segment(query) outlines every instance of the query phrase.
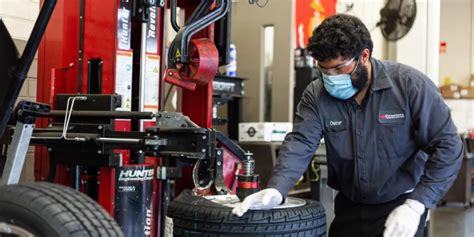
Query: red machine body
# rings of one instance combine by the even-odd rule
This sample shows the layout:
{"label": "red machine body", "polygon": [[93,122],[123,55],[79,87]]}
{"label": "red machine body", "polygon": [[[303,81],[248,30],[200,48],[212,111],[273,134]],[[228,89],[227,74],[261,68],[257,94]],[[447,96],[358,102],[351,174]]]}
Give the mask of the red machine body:
{"label": "red machine body", "polygon": [[[141,31],[141,25],[132,20],[132,9],[133,1],[125,0],[105,0],[97,1],[75,0],[59,0],[38,52],[38,76],[37,101],[55,106],[55,96],[59,94],[84,94],[91,93],[88,77],[89,61],[99,59],[102,63],[102,77],[100,90],[92,93],[122,95],[122,104],[121,111],[140,110],[154,112],[159,111],[163,106],[162,102],[165,67],[161,60],[166,57],[163,46],[164,26],[163,18],[164,8],[156,7],[151,12],[152,19],[147,23],[146,60],[147,83],[143,108],[137,108],[131,105],[135,99],[132,92],[136,86],[132,68],[140,67],[139,55],[136,53],[140,44],[140,35],[134,31]],[[182,90],[182,113],[203,128],[212,128],[212,80],[207,79],[217,71],[217,51],[209,45],[214,37],[214,27],[210,26],[194,36],[200,40],[193,40],[192,57],[201,61],[193,61],[190,68],[178,70],[181,76],[200,79],[193,81],[190,90]],[[97,201],[113,216],[115,208],[114,196],[116,179],[115,169],[101,167],[98,173]],[[38,146],[35,151],[35,176],[37,180],[46,180],[51,168],[47,148]],[[224,179],[227,186],[235,188],[235,171],[240,160],[224,147]],[[155,179],[153,197],[153,236],[160,236],[158,219],[162,218],[160,212],[160,198],[161,187]],[[71,186],[71,174],[73,167],[57,165],[55,178],[55,182]],[[143,129],[156,123],[146,120],[142,128],[135,128],[130,120],[115,119],[114,124],[115,131],[129,131]],[[183,176],[176,186],[176,194],[185,188],[193,188],[191,169],[183,170]],[[188,18],[200,2],[199,0],[178,0],[178,6],[184,9]],[[129,151],[115,151],[121,154],[123,165],[132,164]],[[144,165],[161,166],[160,158],[147,158]],[[38,119],[37,128],[48,127],[52,122],[47,119]],[[89,179],[87,175],[82,175],[81,180]],[[211,40],[201,40],[206,38]]]}
{"label": "red machine body", "polygon": [[[54,107],[56,95],[61,93],[74,94],[83,94],[90,93],[88,82],[88,64],[91,59],[102,59],[102,77],[100,91],[94,93],[109,94],[122,94],[123,104],[120,110],[131,111],[132,89],[132,71],[130,67],[139,67],[140,63],[133,55],[133,48],[132,27],[139,28],[132,24],[132,2],[127,0],[107,0],[95,1],[73,0],[59,0],[39,50],[37,101],[50,104]],[[148,23],[148,30],[153,31],[147,39],[147,62],[151,63],[153,75],[147,76],[155,76],[155,97],[150,100],[157,102],[145,106],[145,111],[158,111],[162,84],[160,80],[163,32],[162,8],[155,8],[153,20]],[[115,200],[114,194],[115,186],[115,173],[113,168],[100,168],[98,176],[98,201],[110,214],[114,216]],[[50,163],[46,148],[38,147],[35,152],[35,176],[37,180],[46,180],[50,169]],[[56,175],[55,182],[70,185],[72,167],[58,165]],[[131,131],[131,120],[114,120],[114,126],[116,131]],[[130,151],[116,151],[122,154],[122,161],[125,166],[130,163]],[[46,127],[51,123],[46,119],[42,119],[37,123],[37,127]],[[157,165],[157,159],[146,159],[146,164]],[[155,214],[158,200],[154,199]],[[148,126],[154,125],[154,122],[144,122]],[[159,192],[159,187],[155,186],[155,192]],[[156,228],[154,220],[152,228]],[[87,179],[84,175],[81,179]]]}
{"label": "red machine body", "polygon": [[[50,104],[54,107],[55,103],[54,96],[61,93],[78,94],[87,94],[88,83],[87,78],[88,68],[87,64],[90,59],[99,58],[103,60],[103,68],[101,94],[122,94],[118,89],[120,83],[126,83],[120,74],[120,66],[125,66],[123,61],[128,60],[130,64],[138,65],[133,60],[131,31],[132,5],[128,0],[109,0],[95,1],[73,0],[59,1],[46,32],[39,51],[39,59],[37,101]],[[47,154],[39,148],[36,152],[36,161],[35,172],[37,180],[45,180],[49,170],[49,164]],[[163,22],[157,22],[157,34],[154,51],[147,52],[148,57],[160,60],[161,52]],[[101,204],[107,209],[111,210],[110,202],[111,198],[111,190],[102,187],[98,199],[105,201]],[[131,131],[131,125],[129,120],[115,120],[115,129],[121,131]],[[111,171],[101,170],[101,181],[108,182],[108,176],[112,176]],[[37,125],[45,128],[50,122],[43,118]],[[127,164],[129,160],[129,155],[124,150],[123,163]],[[157,8],[157,19],[161,19],[162,9]],[[59,175],[57,181],[66,183],[64,178]],[[130,106],[125,106],[124,110],[131,110]],[[128,23],[123,22],[124,18],[128,18]],[[119,14],[130,14],[125,16]],[[154,108],[158,107],[157,103]]]}

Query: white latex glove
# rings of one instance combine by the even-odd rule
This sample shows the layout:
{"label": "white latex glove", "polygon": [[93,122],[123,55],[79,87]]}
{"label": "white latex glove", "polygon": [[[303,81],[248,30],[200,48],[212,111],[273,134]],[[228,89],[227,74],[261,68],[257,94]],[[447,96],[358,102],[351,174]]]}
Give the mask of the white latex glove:
{"label": "white latex glove", "polygon": [[416,234],[420,221],[421,216],[425,211],[425,206],[418,201],[411,199],[407,199],[404,204],[401,205],[393,210],[388,217],[385,223],[384,237],[412,237]]}
{"label": "white latex glove", "polygon": [[246,197],[243,202],[237,204],[232,211],[232,213],[240,217],[244,214],[250,209],[271,209],[276,206],[280,205],[283,199],[282,194],[277,190],[273,188],[268,188],[253,194]]}

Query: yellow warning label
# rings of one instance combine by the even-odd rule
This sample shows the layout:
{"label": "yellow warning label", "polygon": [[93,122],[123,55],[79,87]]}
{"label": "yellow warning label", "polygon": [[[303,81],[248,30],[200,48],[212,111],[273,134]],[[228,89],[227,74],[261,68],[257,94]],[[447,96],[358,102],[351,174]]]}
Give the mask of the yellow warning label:
{"label": "yellow warning label", "polygon": [[147,54],[147,59],[145,65],[146,65],[145,80],[144,84],[145,88],[144,93],[144,98],[143,111],[156,113],[159,108],[158,106],[159,102],[160,68],[160,59],[159,55]]}
{"label": "yellow warning label", "polygon": [[179,48],[176,52],[176,57],[181,57],[181,54]]}

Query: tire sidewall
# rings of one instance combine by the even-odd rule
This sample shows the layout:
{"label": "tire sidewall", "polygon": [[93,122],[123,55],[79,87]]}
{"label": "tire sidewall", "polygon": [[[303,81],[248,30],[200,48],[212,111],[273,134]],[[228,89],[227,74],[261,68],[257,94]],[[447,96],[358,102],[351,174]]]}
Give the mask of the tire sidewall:
{"label": "tire sidewall", "polygon": [[20,227],[30,232],[36,236],[41,237],[60,237],[60,234],[54,231],[55,227],[53,229],[48,221],[52,221],[53,217],[48,218],[40,217],[37,213],[30,210],[20,205],[2,200],[0,200],[0,223],[5,222],[3,223],[12,224]]}
{"label": "tire sidewall", "polygon": [[249,210],[243,217],[238,217],[232,214],[232,208],[218,204],[201,197],[192,196],[182,193],[179,197],[172,201],[168,211],[167,216],[172,219],[172,224],[173,236],[217,236],[221,235],[230,236],[270,236],[294,234],[301,236],[325,236],[326,232],[326,218],[324,208],[319,202],[312,200],[307,200],[306,205],[295,207],[279,208],[268,210]]}

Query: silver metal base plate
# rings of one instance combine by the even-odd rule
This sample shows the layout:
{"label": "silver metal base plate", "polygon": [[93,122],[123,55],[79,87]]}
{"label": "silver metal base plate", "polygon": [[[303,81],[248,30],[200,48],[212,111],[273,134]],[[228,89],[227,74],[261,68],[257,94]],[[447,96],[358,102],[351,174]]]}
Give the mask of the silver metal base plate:
{"label": "silver metal base plate", "polygon": [[[203,197],[215,203],[221,204],[221,205],[229,207],[234,208],[236,204],[240,202],[240,201],[236,195],[213,195],[209,196],[205,196]],[[286,201],[283,204],[273,208],[274,209],[282,209],[300,207],[306,205],[307,202],[303,199],[291,197],[287,197]],[[257,209],[252,209],[255,210],[259,210]]]}

